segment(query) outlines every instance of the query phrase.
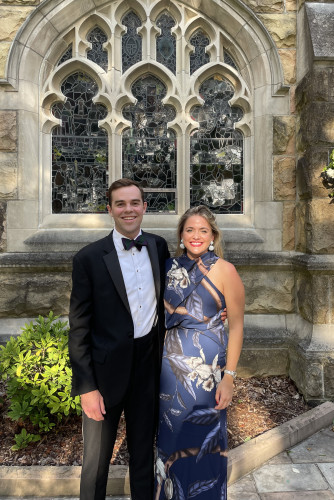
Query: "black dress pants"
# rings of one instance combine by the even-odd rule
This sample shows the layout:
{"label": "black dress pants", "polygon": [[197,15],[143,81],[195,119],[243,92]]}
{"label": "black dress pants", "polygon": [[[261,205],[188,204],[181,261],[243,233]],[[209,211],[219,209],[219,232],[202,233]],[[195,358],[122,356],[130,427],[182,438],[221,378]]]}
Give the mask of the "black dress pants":
{"label": "black dress pants", "polygon": [[[155,431],[157,403],[158,382],[157,369],[158,362],[157,333],[154,328],[148,335],[134,340],[134,352],[131,377],[125,397],[118,405],[106,409],[106,414],[103,421],[96,421],[83,414],[83,432],[84,448],[80,490],[80,500],[105,500],[109,466],[116,437],[119,420],[123,409],[125,415],[129,460],[130,486],[132,500],[153,500],[154,466],[153,447]],[[111,380],[110,384],[117,384],[118,380]]]}

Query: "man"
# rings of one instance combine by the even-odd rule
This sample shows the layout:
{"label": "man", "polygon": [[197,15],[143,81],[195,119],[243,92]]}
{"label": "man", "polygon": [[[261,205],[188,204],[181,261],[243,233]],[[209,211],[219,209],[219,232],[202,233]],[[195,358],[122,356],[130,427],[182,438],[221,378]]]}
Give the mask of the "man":
{"label": "man", "polygon": [[[105,500],[109,464],[113,450],[119,420],[123,409],[125,414],[129,456],[130,484],[132,500],[150,500],[153,496],[153,444],[156,418],[159,364],[164,332],[163,297],[165,259],[169,257],[166,241],[161,237],[141,231],[140,226],[148,204],[144,202],[143,191],[139,184],[129,179],[121,179],[110,185],[108,211],[114,220],[115,228],[107,237],[85,247],[73,259],[73,284],[70,306],[70,320],[69,353],[73,372],[72,396],[80,394],[83,413],[83,427],[84,449],[80,491],[80,500]],[[142,244],[127,240],[133,240],[139,236]]]}

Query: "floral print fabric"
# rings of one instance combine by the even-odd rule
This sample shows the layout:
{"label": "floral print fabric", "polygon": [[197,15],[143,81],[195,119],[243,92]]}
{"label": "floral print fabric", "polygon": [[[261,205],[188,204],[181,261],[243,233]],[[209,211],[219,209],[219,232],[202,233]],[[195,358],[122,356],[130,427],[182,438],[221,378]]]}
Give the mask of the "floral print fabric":
{"label": "floral print fabric", "polygon": [[218,258],[213,252],[208,252],[196,260],[191,260],[185,255],[167,261],[167,274],[165,298],[167,335],[165,339],[160,386],[160,405],[156,468],[156,488],[154,500],[226,500],[227,444],[226,410],[215,410],[216,403],[215,398],[216,386],[221,379],[221,371],[224,367],[227,341],[221,317],[222,310],[225,306],[224,296],[216,288],[207,275]]}

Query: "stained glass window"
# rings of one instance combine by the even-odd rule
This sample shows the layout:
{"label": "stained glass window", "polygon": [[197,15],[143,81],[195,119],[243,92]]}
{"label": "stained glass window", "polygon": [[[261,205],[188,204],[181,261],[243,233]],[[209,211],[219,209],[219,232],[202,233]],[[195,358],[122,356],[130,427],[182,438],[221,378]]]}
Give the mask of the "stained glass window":
{"label": "stained glass window", "polygon": [[107,173],[108,159],[108,140],[106,132],[98,126],[98,121],[104,119],[108,112],[102,104],[93,103],[92,99],[98,93],[98,86],[93,79],[81,72],[76,72],[65,79],[61,86],[61,90],[66,99],[65,103],[56,103],[52,108],[52,112],[55,117],[61,119],[61,125],[53,129],[52,140],[52,213],[74,213],[105,212],[107,203],[106,194],[108,187],[108,177]]}
{"label": "stained glass window", "polygon": [[93,30],[91,30],[86,39],[92,44],[92,49],[87,52],[87,58],[97,64],[101,67],[106,71],[108,70],[108,55],[107,50],[103,49],[103,45],[108,39],[106,35],[102,29],[96,26]]}
{"label": "stained glass window", "polygon": [[57,64],[58,66],[68,60],[72,58],[72,44],[70,44],[67,49],[63,54],[61,58],[59,60]]}
{"label": "stained glass window", "polygon": [[127,27],[127,32],[123,35],[122,40],[122,68],[123,72],[142,59],[142,40],[141,36],[137,34],[138,29],[141,25],[141,22],[139,18],[134,12],[130,11],[129,13],[124,16],[122,20],[122,24]]}
{"label": "stained glass window", "polygon": [[239,70],[232,56],[225,50],[224,51],[224,63],[229,65],[231,66],[238,71],[240,71]]}
{"label": "stained glass window", "polygon": [[191,74],[199,68],[210,61],[209,55],[205,51],[205,47],[209,45],[210,41],[209,37],[200,29],[194,33],[190,39],[190,43],[194,46],[194,52],[190,54],[190,72]]}
{"label": "stained glass window", "polygon": [[135,82],[132,87],[132,94],[137,100],[136,104],[126,105],[123,109],[123,116],[132,123],[132,127],[124,132],[123,137],[122,152],[123,176],[139,181],[146,192],[149,212],[172,212],[176,210],[176,138],[174,132],[167,129],[167,123],[173,120],[176,115],[174,108],[163,104],[162,100],[166,95],[166,86],[153,75],[146,75]]}
{"label": "stained glass window", "polygon": [[190,178],[191,190],[190,194],[191,206],[204,203],[210,207],[214,213],[243,213],[243,136],[241,132],[234,129],[234,124],[241,119],[243,114],[241,109],[236,107],[232,108],[228,103],[234,94],[234,89],[230,82],[224,79],[220,75],[216,75],[205,81],[201,86],[199,92],[204,101],[203,106],[196,106],[192,108],[191,113],[193,119],[199,122],[199,129],[193,133],[190,139]]}
{"label": "stained glass window", "polygon": [[161,63],[169,69],[175,74],[176,72],[176,38],[172,35],[171,31],[173,26],[175,26],[175,22],[173,18],[169,15],[167,13],[163,13],[158,19],[156,24],[161,29],[161,35],[158,35],[156,45],[157,61]]}

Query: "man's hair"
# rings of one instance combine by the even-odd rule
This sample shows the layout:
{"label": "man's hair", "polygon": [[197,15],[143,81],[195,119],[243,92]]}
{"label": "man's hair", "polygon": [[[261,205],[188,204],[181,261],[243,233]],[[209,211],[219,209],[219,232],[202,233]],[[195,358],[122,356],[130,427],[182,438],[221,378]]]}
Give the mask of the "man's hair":
{"label": "man's hair", "polygon": [[135,186],[139,189],[143,203],[144,203],[144,193],[143,189],[138,182],[131,179],[126,178],[122,178],[113,182],[110,186],[108,192],[108,198],[109,206],[111,206],[112,202],[112,192],[116,190],[124,187]]}

